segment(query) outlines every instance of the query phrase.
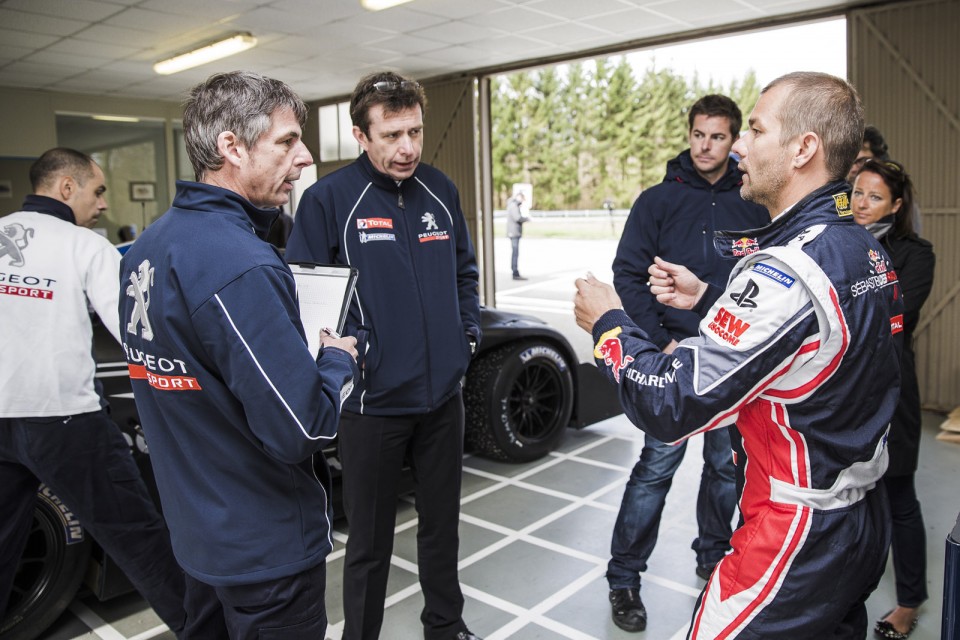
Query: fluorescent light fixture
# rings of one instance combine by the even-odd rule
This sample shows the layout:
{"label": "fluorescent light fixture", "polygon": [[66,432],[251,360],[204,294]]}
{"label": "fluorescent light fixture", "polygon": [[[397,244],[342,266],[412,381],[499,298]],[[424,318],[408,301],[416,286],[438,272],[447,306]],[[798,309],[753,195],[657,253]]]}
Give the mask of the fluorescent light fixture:
{"label": "fluorescent light fixture", "polygon": [[141,120],[136,117],[123,116],[103,115],[92,115],[91,118],[98,121],[121,122],[137,123]]}
{"label": "fluorescent light fixture", "polygon": [[361,6],[365,9],[371,11],[379,11],[410,2],[411,0],[361,0]]}
{"label": "fluorescent light fixture", "polygon": [[153,67],[154,71],[161,75],[167,75],[175,73],[220,59],[251,48],[257,44],[257,40],[251,33],[237,33],[216,41],[202,45],[192,50],[158,62]]}

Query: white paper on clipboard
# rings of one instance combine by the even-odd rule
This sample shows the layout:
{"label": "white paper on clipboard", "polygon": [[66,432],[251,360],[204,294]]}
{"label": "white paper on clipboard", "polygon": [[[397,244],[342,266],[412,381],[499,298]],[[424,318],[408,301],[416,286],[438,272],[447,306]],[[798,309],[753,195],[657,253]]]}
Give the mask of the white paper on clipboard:
{"label": "white paper on clipboard", "polygon": [[326,328],[342,332],[355,286],[358,273],[356,268],[345,265],[330,265],[306,263],[290,263],[289,265],[295,279],[301,319],[307,339],[309,349],[314,358],[318,356],[320,345],[320,332]]}

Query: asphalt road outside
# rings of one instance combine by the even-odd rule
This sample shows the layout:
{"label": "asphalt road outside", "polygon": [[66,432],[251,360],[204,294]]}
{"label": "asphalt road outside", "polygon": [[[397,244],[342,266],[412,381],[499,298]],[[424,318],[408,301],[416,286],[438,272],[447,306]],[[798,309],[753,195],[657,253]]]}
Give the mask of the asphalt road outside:
{"label": "asphalt road outside", "polygon": [[581,362],[593,362],[591,336],[576,325],[573,314],[574,280],[590,271],[602,281],[612,282],[612,263],[619,238],[587,240],[560,238],[521,238],[519,253],[519,271],[527,281],[513,281],[510,267],[511,249],[509,238],[497,237],[494,244],[496,279],[496,308],[536,316],[563,333],[574,348]]}

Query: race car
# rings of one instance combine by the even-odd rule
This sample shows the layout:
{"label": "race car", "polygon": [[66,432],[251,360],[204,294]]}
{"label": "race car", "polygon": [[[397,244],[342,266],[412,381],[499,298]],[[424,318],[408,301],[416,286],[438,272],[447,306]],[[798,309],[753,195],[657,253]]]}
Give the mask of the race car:
{"label": "race car", "polygon": [[[567,427],[581,428],[586,422],[578,416],[578,387],[583,378],[600,379],[593,364],[578,366],[574,350],[562,334],[534,317],[482,308],[483,340],[465,378],[466,449],[484,456],[507,461],[531,461],[551,452]],[[6,614],[0,626],[0,640],[33,640],[60,616],[82,587],[104,600],[133,590],[123,573],[84,531],[69,507],[46,487],[39,488],[32,531],[17,572]],[[149,445],[140,426],[122,348],[94,318],[94,353],[98,363],[97,380],[111,406],[111,415],[125,435],[148,486],[159,505],[149,459]],[[340,512],[336,488],[339,463],[335,445],[324,451],[335,476],[335,512]]]}

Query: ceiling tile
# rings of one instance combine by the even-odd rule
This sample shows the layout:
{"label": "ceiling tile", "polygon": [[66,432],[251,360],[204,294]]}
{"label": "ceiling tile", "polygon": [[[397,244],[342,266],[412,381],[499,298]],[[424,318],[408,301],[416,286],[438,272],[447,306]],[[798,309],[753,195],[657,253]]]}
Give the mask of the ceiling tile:
{"label": "ceiling tile", "polygon": [[65,38],[48,47],[46,51],[72,56],[79,59],[90,57],[95,58],[120,59],[134,55],[143,49],[114,43],[95,42],[91,40],[83,40],[76,38]]}
{"label": "ceiling tile", "polygon": [[90,21],[83,21],[68,19],[21,11],[17,11],[0,7],[0,24],[4,29],[8,30],[49,35],[62,36],[70,35],[86,25]]}
{"label": "ceiling tile", "polygon": [[461,44],[496,38],[506,35],[507,31],[494,27],[486,27],[468,23],[464,21],[451,21],[441,26],[423,29],[408,35],[412,37],[423,37],[450,44]]}
{"label": "ceiling tile", "polygon": [[115,4],[90,0],[71,0],[67,2],[60,0],[7,0],[3,4],[4,8],[58,17],[64,19],[80,20],[85,22],[102,20],[125,8]]}
{"label": "ceiling tile", "polygon": [[0,42],[6,45],[22,47],[27,47],[31,49],[37,49],[45,47],[61,39],[56,36],[37,34],[11,30],[3,28],[0,31]]}

